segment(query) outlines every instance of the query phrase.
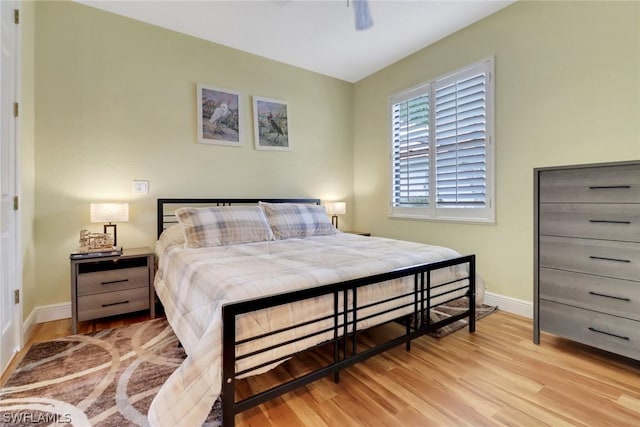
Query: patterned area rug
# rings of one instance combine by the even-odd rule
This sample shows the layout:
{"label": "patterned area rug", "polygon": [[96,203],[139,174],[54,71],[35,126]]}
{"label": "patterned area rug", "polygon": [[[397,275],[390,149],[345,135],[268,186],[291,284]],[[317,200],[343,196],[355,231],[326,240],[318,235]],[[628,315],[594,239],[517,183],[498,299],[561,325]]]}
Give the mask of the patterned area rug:
{"label": "patterned area rug", "polygon": [[[165,319],[156,319],[121,328],[105,330],[85,335],[75,335],[33,345],[0,392],[0,426],[7,426],[62,425],[84,426],[148,426],[146,415],[151,402],[162,384],[186,357],[183,349],[179,347],[175,336]],[[432,313],[433,320],[449,316],[463,310],[466,305],[461,302],[448,307],[442,306]],[[466,320],[461,320],[437,331],[432,336],[440,337],[467,326]],[[204,425],[211,426],[220,426],[220,403],[218,400]],[[495,311],[497,307],[482,306],[477,309],[477,318],[481,318]]]}
{"label": "patterned area rug", "polygon": [[[431,310],[431,321],[436,322],[443,319],[460,313],[466,310],[468,306],[468,299],[466,297],[438,307]],[[469,324],[467,319],[461,319],[428,334],[436,338],[440,338],[465,327]],[[476,307],[476,321],[498,310],[498,306],[492,306],[483,304]]]}
{"label": "patterned area rug", "polygon": [[[151,402],[162,384],[186,357],[183,349],[178,347],[175,335],[164,319],[156,319],[121,328],[105,330],[85,335],[75,335],[33,345],[0,392],[0,426],[58,425],[89,426],[148,426],[147,413]],[[210,415],[207,424],[211,426],[219,425],[219,404]]]}

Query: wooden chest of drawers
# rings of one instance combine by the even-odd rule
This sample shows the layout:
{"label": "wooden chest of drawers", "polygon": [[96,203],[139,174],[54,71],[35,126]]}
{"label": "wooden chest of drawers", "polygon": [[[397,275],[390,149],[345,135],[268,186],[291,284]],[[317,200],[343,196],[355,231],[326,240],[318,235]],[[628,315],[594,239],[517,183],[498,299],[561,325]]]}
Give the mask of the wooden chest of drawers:
{"label": "wooden chest of drawers", "polygon": [[77,333],[78,322],[88,320],[149,309],[151,318],[155,317],[153,281],[154,271],[154,255],[149,248],[123,250],[123,255],[97,258],[71,260],[71,288],[73,333]]}
{"label": "wooden chest of drawers", "polygon": [[640,162],[621,162],[615,163],[534,169],[535,218],[534,247],[534,343],[540,343],[540,331],[545,331],[628,357],[640,360]]}

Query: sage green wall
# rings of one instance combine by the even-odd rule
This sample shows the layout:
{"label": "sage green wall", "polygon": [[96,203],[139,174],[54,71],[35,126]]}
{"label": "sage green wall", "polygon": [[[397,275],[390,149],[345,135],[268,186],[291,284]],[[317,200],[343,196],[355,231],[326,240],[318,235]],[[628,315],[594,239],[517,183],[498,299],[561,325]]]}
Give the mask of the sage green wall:
{"label": "sage green wall", "polygon": [[[440,244],[478,255],[479,269],[493,292],[530,301],[532,292],[532,168],[543,166],[636,159],[640,158],[640,2],[539,2],[521,1],[416,53],[354,85],[70,2],[37,2],[35,9],[35,244],[36,287],[25,286],[25,317],[32,307],[69,301],[67,252],[75,248],[80,227],[100,231],[98,224],[88,224],[88,203],[107,200],[130,201],[132,222],[119,226],[120,243],[129,247],[154,244],[155,198],[177,196],[314,196],[329,200],[348,200],[349,213],[340,224],[384,236]],[[399,220],[387,218],[389,185],[387,102],[389,95],[490,55],[496,57],[497,224],[485,225]],[[241,148],[196,144],[195,105],[196,82],[243,92],[245,145]],[[250,95],[286,99],[290,105],[292,152],[266,152],[253,150]],[[152,193],[144,197],[131,194],[132,179],[149,179]]]}
{"label": "sage green wall", "polygon": [[[450,246],[464,253],[477,253],[479,273],[485,277],[490,291],[524,300],[532,300],[533,228],[533,167],[640,159],[640,2],[542,2],[520,1],[420,51],[357,83],[354,94],[354,183],[356,227],[378,235]],[[390,187],[387,97],[394,93],[495,54],[496,81],[496,152],[497,224],[487,225],[401,220],[387,218]]]}
{"label": "sage green wall", "polygon": [[[347,200],[352,207],[353,172],[352,135],[352,84],[70,2],[37,2],[36,7],[35,55],[36,147],[36,226],[37,306],[66,302],[70,300],[68,256],[76,247],[80,228],[101,231],[101,224],[89,224],[89,202],[115,200],[129,202],[131,222],[118,226],[118,244],[126,247],[153,246],[155,239],[155,200],[159,197],[191,196],[282,197],[310,196],[330,200]],[[242,92],[245,140],[243,148],[196,144],[196,82]],[[253,146],[251,95],[282,99],[288,102],[292,148],[290,152],[256,151]],[[151,193],[146,196],[132,195],[132,179],[150,180]],[[351,222],[351,215],[340,220],[346,228]]]}

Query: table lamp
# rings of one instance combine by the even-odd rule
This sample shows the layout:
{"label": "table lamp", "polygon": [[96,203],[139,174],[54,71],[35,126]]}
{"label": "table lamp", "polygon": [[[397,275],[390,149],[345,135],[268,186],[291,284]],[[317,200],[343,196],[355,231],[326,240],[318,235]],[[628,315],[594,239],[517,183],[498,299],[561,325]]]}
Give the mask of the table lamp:
{"label": "table lamp", "polygon": [[109,223],[104,225],[103,232],[107,233],[108,228],[112,228],[113,241],[115,247],[117,244],[117,227],[115,222],[128,222],[129,218],[129,208],[128,203],[90,203],[90,221],[93,223]]}
{"label": "table lamp", "polygon": [[325,202],[325,209],[328,214],[332,216],[332,224],[338,229],[338,215],[344,215],[346,212],[346,202]]}

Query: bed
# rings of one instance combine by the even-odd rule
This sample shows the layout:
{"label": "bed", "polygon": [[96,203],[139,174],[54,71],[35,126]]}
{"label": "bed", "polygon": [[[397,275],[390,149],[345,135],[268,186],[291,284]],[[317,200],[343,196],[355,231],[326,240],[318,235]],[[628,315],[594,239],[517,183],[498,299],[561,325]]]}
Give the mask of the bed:
{"label": "bed", "polygon": [[[152,425],[191,426],[202,424],[219,394],[222,401],[223,426],[232,426],[238,413],[325,376],[332,375],[337,383],[341,370],[387,349],[404,343],[409,351],[411,340],[462,318],[468,318],[469,332],[475,332],[475,304],[470,304],[459,314],[433,323],[428,313],[436,306],[460,299],[476,301],[475,256],[463,256],[449,248],[339,232],[332,226],[317,199],[158,199],[158,239],[156,250],[158,266],[154,285],[169,322],[185,350],[187,358],[160,389],[150,408],[149,420]],[[333,359],[318,369],[237,402],[235,387],[238,379],[266,372],[301,352],[323,345],[333,346]],[[357,337],[363,331],[391,321],[404,324],[402,334],[372,347],[360,348]]]}

